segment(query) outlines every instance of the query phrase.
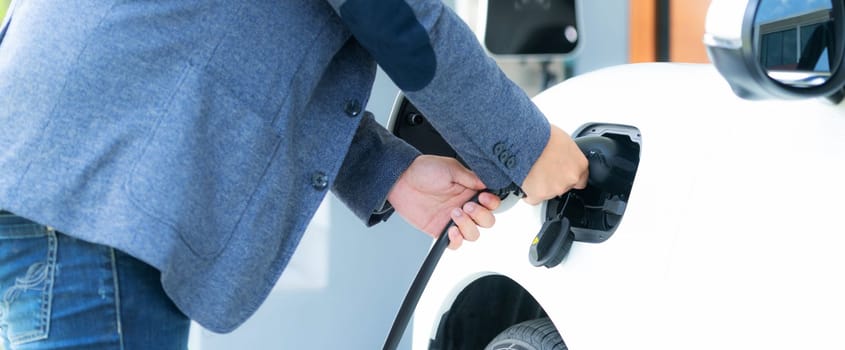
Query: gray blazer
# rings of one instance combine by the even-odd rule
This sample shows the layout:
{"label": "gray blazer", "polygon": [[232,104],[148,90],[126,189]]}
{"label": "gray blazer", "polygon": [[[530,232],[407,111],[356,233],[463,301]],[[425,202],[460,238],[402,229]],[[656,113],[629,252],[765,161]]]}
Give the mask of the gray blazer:
{"label": "gray blazer", "polygon": [[[419,153],[391,135],[364,110],[378,63],[492,189],[521,182],[549,139],[549,124],[525,94],[504,76],[479,45],[473,34],[453,12],[436,0],[298,0],[270,1],[164,0],[151,2],[14,0],[0,31],[0,207],[84,240],[116,247],[160,269],[165,290],[183,312],[210,330],[226,333],[241,324],[264,300],[287,263],[319,203],[330,188],[364,221],[373,224],[383,217],[373,216],[396,179]],[[493,152],[496,144],[506,145],[512,157],[500,161]]]}

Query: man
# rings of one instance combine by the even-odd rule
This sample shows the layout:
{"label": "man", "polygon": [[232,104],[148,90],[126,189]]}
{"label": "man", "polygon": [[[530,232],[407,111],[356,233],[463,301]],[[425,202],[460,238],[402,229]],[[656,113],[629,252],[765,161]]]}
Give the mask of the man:
{"label": "man", "polygon": [[[87,348],[185,348],[189,317],[212,331],[228,332],[240,325],[261,304],[287,263],[316,208],[329,189],[370,226],[385,219],[395,210],[413,225],[434,236],[452,218],[458,225],[449,231],[453,248],[478,237],[478,226],[489,227],[499,200],[483,193],[478,204],[466,203],[478,190],[519,184],[532,204],[586,184],[586,160],[567,134],[548,123],[524,93],[503,75],[462,21],[439,1],[367,0],[254,0],[235,2],[186,0],[141,2],[13,0],[0,34],[0,204],[0,286],[6,291],[0,317],[8,347],[46,348],[71,345]],[[365,110],[377,63],[441,132],[475,172],[450,159],[423,155],[388,133]]]}

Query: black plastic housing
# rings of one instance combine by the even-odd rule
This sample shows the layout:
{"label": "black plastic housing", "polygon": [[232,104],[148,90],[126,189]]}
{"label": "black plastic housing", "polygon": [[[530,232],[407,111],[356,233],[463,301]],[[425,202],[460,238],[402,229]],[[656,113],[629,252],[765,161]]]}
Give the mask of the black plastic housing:
{"label": "black plastic housing", "polygon": [[575,241],[595,243],[603,242],[610,238],[618,226],[626,209],[639,163],[641,147],[641,135],[637,128],[625,125],[597,123],[583,125],[572,135],[590,161],[590,181],[585,189],[572,191],[562,196],[549,200],[545,203],[544,222],[568,218]]}

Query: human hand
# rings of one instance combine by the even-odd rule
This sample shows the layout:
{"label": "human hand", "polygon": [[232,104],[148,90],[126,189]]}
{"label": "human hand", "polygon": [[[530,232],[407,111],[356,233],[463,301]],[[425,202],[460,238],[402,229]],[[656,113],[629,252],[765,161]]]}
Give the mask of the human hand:
{"label": "human hand", "polygon": [[528,203],[534,205],[538,204],[545,200],[558,196],[574,188],[579,189],[586,187],[588,176],[588,161],[577,145],[566,132],[551,124],[551,134],[548,142],[540,156],[530,170],[521,187],[526,196],[524,200]]}
{"label": "human hand", "polygon": [[489,228],[496,222],[492,212],[502,203],[498,196],[488,192],[479,193],[478,203],[468,201],[478,192],[486,188],[481,180],[472,172],[464,167],[456,160],[452,158],[428,155],[421,155],[415,159],[408,169],[402,174],[388,195],[388,200],[396,211],[410,224],[436,238],[451,219],[457,224],[449,228],[450,249],[457,249],[464,240],[475,241],[479,236],[479,227]]}

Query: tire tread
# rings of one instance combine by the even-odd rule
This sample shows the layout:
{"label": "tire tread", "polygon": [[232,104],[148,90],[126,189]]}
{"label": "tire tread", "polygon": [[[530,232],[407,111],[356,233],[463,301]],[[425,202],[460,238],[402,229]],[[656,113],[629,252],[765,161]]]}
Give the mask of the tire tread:
{"label": "tire tread", "polygon": [[514,340],[522,342],[533,347],[533,350],[568,350],[561,336],[549,318],[545,317],[526,321],[512,326],[507,329],[494,338],[486,348],[487,350],[494,349],[494,345]]}

